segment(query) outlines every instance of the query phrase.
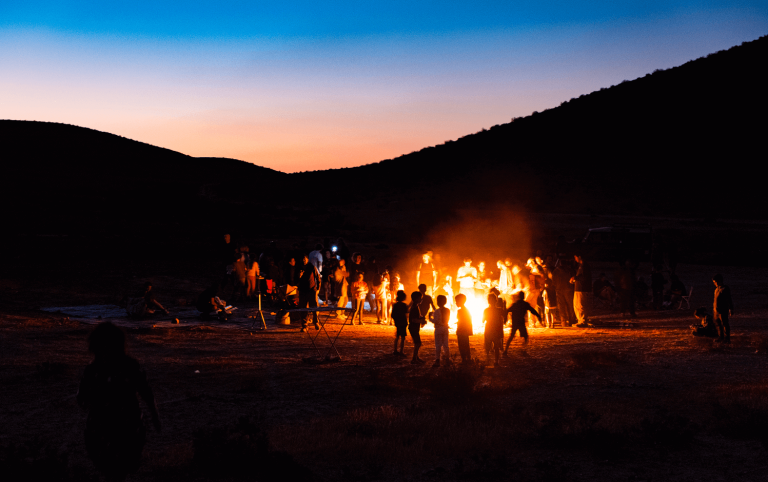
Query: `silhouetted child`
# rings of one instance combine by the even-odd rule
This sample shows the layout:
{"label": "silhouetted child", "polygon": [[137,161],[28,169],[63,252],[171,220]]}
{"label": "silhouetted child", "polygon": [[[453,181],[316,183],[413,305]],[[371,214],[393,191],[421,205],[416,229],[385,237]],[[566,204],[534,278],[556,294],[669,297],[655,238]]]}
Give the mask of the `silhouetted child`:
{"label": "silhouetted child", "polygon": [[714,322],[711,314],[709,314],[707,308],[703,307],[700,307],[695,310],[694,315],[698,320],[700,324],[691,325],[692,333],[693,336],[710,337],[714,338],[718,336],[717,328]]}
{"label": "silhouetted child", "polygon": [[161,426],[153,394],[147,382],[146,375],[136,360],[125,353],[125,333],[110,322],[102,322],[89,335],[89,350],[94,356],[93,362],[86,367],[77,395],[78,404],[89,411],[85,431],[86,448],[95,465],[108,479],[120,480],[138,468],[145,440],[145,430],[137,394],[143,399],[149,409],[155,429],[160,432]]}
{"label": "silhouetted child", "polygon": [[363,325],[362,317],[364,308],[364,304],[368,293],[369,293],[368,285],[363,280],[365,275],[361,272],[358,272],[357,279],[352,286],[352,292],[355,302],[355,311],[352,318],[352,325],[356,317],[358,317],[358,324]]}
{"label": "silhouetted child", "polygon": [[520,336],[524,338],[524,344],[528,344],[528,334],[526,326],[526,314],[529,312],[536,316],[541,323],[541,316],[529,303],[525,301],[525,293],[521,291],[517,295],[517,300],[510,307],[507,311],[511,314],[512,322],[512,327],[511,332],[506,344],[503,354],[507,356],[509,346],[515,336],[516,331],[520,331]]}
{"label": "silhouetted child", "polygon": [[439,367],[441,351],[445,351],[446,360],[450,361],[449,340],[448,323],[450,319],[450,309],[446,308],[447,298],[443,295],[437,295],[437,302],[438,308],[433,315],[432,320],[434,327],[435,351],[435,361],[432,367]]}
{"label": "silhouetted child", "polygon": [[485,325],[484,336],[484,340],[486,356],[489,358],[491,350],[494,350],[495,359],[494,366],[498,366],[500,354],[503,343],[503,330],[505,322],[505,316],[506,312],[498,306],[498,300],[496,295],[492,293],[487,296],[488,306],[484,311],[483,318]]}
{"label": "silhouetted child", "polygon": [[416,364],[425,363],[417,356],[422,343],[420,337],[420,328],[426,324],[425,317],[421,314],[420,304],[422,297],[421,292],[413,292],[411,296],[411,304],[409,314],[409,321],[408,330],[412,338],[414,345],[413,357],[411,363]]}
{"label": "silhouetted child", "polygon": [[428,317],[430,310],[435,311],[436,309],[433,299],[427,292],[427,285],[421,283],[418,287],[421,296],[420,303],[419,301],[422,316],[426,319]]}
{"label": "silhouetted child", "polygon": [[461,293],[455,297],[455,301],[458,308],[457,315],[457,330],[456,332],[459,350],[463,363],[467,363],[471,361],[469,337],[473,335],[472,318],[471,314],[468,309],[464,306],[466,302],[466,296]]}
{"label": "silhouetted child", "polygon": [[[394,345],[394,356],[405,356],[403,350],[406,336],[406,332],[408,325],[408,307],[405,301],[407,296],[405,292],[401,290],[398,290],[396,296],[396,301],[392,308],[392,317],[396,329]],[[398,341],[400,345],[400,348],[398,352]]]}

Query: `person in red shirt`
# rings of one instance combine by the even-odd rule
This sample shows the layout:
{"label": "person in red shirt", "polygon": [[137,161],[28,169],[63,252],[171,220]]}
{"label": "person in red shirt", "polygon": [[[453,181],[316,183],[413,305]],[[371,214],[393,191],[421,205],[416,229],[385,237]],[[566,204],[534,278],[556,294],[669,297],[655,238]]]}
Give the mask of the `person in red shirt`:
{"label": "person in red shirt", "polygon": [[354,282],[352,286],[352,294],[354,298],[355,307],[355,311],[353,315],[351,324],[353,324],[356,317],[358,318],[358,324],[363,325],[362,317],[363,313],[365,300],[369,290],[367,283],[364,280],[364,273],[358,271],[357,276],[357,281]]}

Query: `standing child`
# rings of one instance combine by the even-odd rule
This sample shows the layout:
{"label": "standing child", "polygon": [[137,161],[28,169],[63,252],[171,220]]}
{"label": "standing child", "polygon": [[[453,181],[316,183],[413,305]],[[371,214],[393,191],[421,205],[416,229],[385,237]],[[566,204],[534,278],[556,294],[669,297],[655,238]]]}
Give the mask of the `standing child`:
{"label": "standing child", "polygon": [[[396,330],[394,346],[394,356],[405,356],[403,352],[404,344],[406,336],[406,332],[408,325],[408,305],[404,302],[407,297],[405,291],[399,290],[396,294],[396,302],[392,308],[392,317]],[[398,343],[399,341],[400,348],[398,352]]]}
{"label": "standing child", "polygon": [[352,325],[356,317],[358,317],[358,324],[363,326],[362,316],[366,297],[369,291],[367,283],[364,281],[364,275],[362,272],[358,272],[357,277],[357,281],[354,282],[352,286],[352,292],[354,299],[355,306],[355,311],[352,318]]}
{"label": "standing child", "polygon": [[458,308],[457,317],[457,330],[456,332],[460,355],[463,363],[469,363],[471,360],[469,337],[473,335],[472,319],[471,314],[468,309],[464,306],[466,302],[466,296],[461,293],[455,297],[456,304]]}
{"label": "standing child", "polygon": [[420,303],[422,299],[422,296],[420,292],[413,292],[411,296],[411,304],[409,314],[409,321],[408,330],[412,338],[414,345],[413,357],[411,363],[414,364],[420,364],[425,362],[418,357],[418,352],[421,345],[420,335],[419,331],[422,326],[426,324],[425,319],[420,309]]}
{"label": "standing child", "polygon": [[395,301],[398,291],[404,291],[404,285],[400,281],[400,276],[398,272],[393,272],[390,280],[389,289],[389,298],[388,309],[389,311],[388,316],[390,320],[390,324],[393,324],[392,312],[393,308],[393,302]]}
{"label": "standing child", "polygon": [[501,348],[503,344],[503,330],[505,319],[505,314],[504,310],[498,307],[498,300],[496,294],[490,293],[487,298],[489,307],[484,310],[483,319],[485,323],[484,336],[484,342],[486,355],[489,359],[491,350],[493,350],[495,356],[494,367],[499,366],[499,360]]}
{"label": "standing child", "polygon": [[512,323],[512,330],[505,347],[503,354],[507,356],[509,346],[515,335],[516,331],[520,331],[520,336],[524,338],[524,344],[528,344],[528,334],[526,326],[526,314],[529,312],[535,315],[541,323],[541,317],[537,311],[527,302],[525,300],[525,292],[522,291],[517,294],[517,299],[507,311],[511,313]]}
{"label": "standing child", "polygon": [[386,271],[380,275],[380,283],[374,287],[375,291],[375,298],[377,319],[377,323],[379,324],[388,322],[387,295],[389,292],[389,276]]}
{"label": "standing child", "polygon": [[446,308],[447,298],[443,295],[437,295],[437,301],[438,307],[433,316],[435,347],[435,361],[432,367],[440,367],[441,350],[445,350],[446,362],[450,361],[449,341],[448,330],[448,324],[450,317],[450,309]]}

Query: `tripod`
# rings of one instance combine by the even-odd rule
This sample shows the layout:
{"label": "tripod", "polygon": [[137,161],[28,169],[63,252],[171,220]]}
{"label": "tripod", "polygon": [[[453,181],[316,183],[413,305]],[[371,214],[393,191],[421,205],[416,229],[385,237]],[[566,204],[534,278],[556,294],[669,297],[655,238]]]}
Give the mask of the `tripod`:
{"label": "tripod", "polygon": [[252,316],[254,321],[251,326],[251,330],[255,326],[259,318],[260,318],[262,322],[262,326],[260,329],[266,330],[266,325],[262,310],[261,289],[261,280],[264,279],[262,276],[257,277],[256,292],[257,297],[258,301],[258,313],[257,311],[258,316],[255,314]]}

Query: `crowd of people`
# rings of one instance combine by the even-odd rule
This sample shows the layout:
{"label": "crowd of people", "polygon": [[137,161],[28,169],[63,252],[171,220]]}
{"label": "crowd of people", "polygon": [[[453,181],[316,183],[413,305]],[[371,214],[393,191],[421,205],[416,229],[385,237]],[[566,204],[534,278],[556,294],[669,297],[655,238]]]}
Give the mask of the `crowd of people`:
{"label": "crowd of people", "polygon": [[[232,243],[230,235],[225,235],[215,254],[223,276],[198,297],[197,307],[205,315],[226,314],[227,304],[219,295],[226,290],[234,303],[261,295],[273,303],[284,303],[287,308],[339,307],[337,316],[344,316],[349,323],[365,324],[364,313],[375,315],[377,324],[394,324],[392,313],[398,291],[405,290],[405,283],[416,288],[423,284],[429,297],[445,295],[447,308],[457,308],[455,294],[464,294],[469,300],[484,299],[493,292],[507,310],[522,291],[525,301],[543,315],[540,321],[528,314],[528,326],[536,323],[551,326],[558,322],[565,326],[588,327],[591,305],[601,303],[630,317],[636,317],[636,306],[658,310],[675,307],[689,292],[673,271],[668,272],[668,281],[661,266],[654,265],[649,284],[636,274],[637,264],[629,259],[618,264],[612,283],[604,272],[593,278],[589,264],[581,255],[535,256],[523,261],[504,258],[491,263],[481,260],[476,263],[468,256],[458,268],[450,269],[439,255],[429,251],[424,252],[419,262],[401,272],[389,265],[381,266],[374,257],[351,251],[343,239],[316,244],[312,250],[303,250],[297,244],[284,252],[273,242],[263,249],[252,249],[247,245]],[[317,323],[317,313],[305,317],[303,327],[310,321]]]}

